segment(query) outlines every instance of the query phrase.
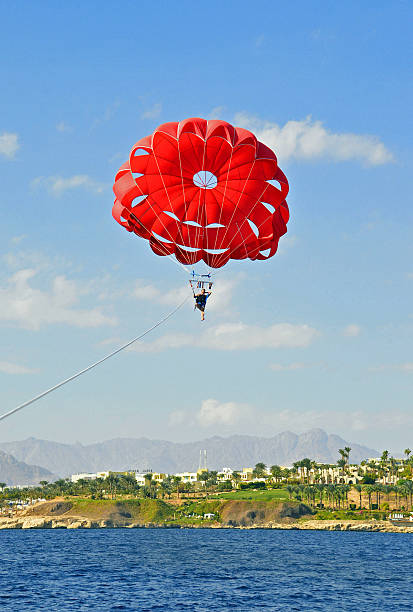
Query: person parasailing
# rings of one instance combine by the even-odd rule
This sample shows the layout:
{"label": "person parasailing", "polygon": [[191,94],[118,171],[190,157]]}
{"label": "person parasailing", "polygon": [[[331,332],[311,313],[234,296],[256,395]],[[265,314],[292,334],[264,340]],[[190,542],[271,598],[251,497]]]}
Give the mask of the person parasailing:
{"label": "person parasailing", "polygon": [[195,308],[197,308],[201,313],[201,320],[204,321],[205,319],[205,311],[207,299],[208,299],[212,292],[211,291],[207,291],[203,287],[200,292],[196,294],[192,286],[191,281],[190,283],[195,301]]}

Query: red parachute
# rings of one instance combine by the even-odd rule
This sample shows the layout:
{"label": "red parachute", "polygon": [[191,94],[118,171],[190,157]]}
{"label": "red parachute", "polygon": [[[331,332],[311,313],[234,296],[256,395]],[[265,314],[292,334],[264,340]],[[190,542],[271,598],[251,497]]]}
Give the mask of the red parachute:
{"label": "red parachute", "polygon": [[113,188],[116,197],[112,213],[114,218],[130,232],[148,240],[153,251],[159,255],[174,255],[181,264],[193,264],[201,260],[213,268],[219,268],[232,259],[264,260],[276,254],[280,236],[286,233],[289,214],[286,198],[289,189],[286,177],[278,166],[276,154],[256,138],[251,132],[222,121],[191,118],[184,121],[167,123],[159,126],[153,134],[138,141],[132,148],[129,159],[118,171]]}

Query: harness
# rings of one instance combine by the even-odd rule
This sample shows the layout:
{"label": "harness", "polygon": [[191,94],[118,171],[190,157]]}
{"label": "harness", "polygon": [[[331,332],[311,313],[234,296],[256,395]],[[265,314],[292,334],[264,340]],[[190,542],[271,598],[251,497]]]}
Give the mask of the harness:
{"label": "harness", "polygon": [[[198,306],[199,309],[204,310],[213,285],[210,274],[196,274],[193,270],[192,277],[189,281],[194,296],[195,302],[195,310]],[[201,290],[205,289],[210,292],[206,294],[199,293],[198,295],[195,295],[195,289]]]}
{"label": "harness", "polygon": [[208,296],[207,294],[200,294],[194,297],[197,305],[205,306]]}

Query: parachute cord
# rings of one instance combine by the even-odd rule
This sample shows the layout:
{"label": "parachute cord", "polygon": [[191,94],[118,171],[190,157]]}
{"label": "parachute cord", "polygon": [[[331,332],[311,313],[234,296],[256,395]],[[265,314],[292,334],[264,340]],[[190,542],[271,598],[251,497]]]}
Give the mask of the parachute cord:
{"label": "parachute cord", "polygon": [[191,296],[187,296],[180,304],[164,317],[151,327],[136,337],[99,360],[43,392],[24,403],[20,405],[0,416],[0,421],[35,402],[50,393],[89,371],[110,358],[117,354],[145,336],[168,320],[170,318],[184,305]]}
{"label": "parachute cord", "polygon": [[[190,274],[190,271],[180,262],[175,258],[174,258],[172,254],[168,254],[165,250],[165,252],[163,256],[166,256],[171,261],[182,268],[186,273]],[[147,227],[131,212],[130,215],[136,222],[144,227],[144,229],[150,233]],[[152,210],[153,212],[153,208],[149,201],[148,203]]]}

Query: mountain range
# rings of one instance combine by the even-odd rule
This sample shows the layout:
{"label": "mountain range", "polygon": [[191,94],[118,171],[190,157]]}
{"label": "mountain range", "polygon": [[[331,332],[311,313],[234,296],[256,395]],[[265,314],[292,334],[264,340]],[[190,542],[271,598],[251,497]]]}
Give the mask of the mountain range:
{"label": "mountain range", "polygon": [[[21,441],[0,443],[0,449],[22,462],[38,466],[62,477],[81,472],[93,472],[107,470],[150,469],[154,471],[171,473],[186,471],[195,471],[199,466],[200,451],[205,449],[207,453],[207,468],[212,469],[221,469],[226,466],[236,469],[254,465],[261,461],[269,465],[277,464],[287,466],[298,460],[307,457],[323,463],[335,463],[339,457],[338,449],[347,446],[352,448],[349,460],[356,462],[379,455],[376,450],[346,441],[337,435],[327,433],[320,429],[313,429],[299,435],[286,431],[269,438],[241,435],[235,435],[225,438],[217,436],[194,442],[179,443],[143,438],[120,438],[92,444],[66,444],[32,438]],[[0,463],[0,480],[4,480]]]}
{"label": "mountain range", "polygon": [[29,465],[26,463],[18,460],[10,454],[0,451],[0,481],[8,485],[35,485],[44,480],[51,482],[57,478],[53,473],[46,469],[35,465]]}

